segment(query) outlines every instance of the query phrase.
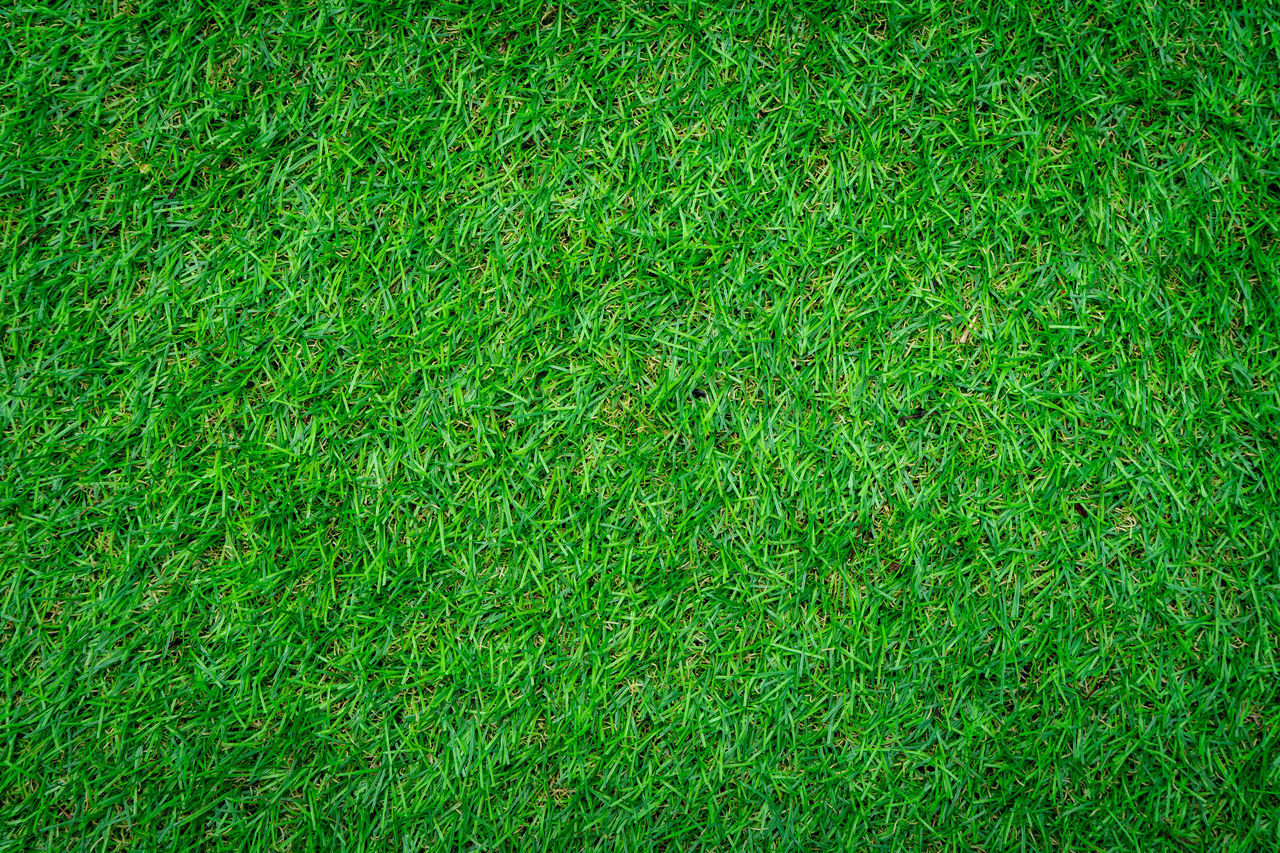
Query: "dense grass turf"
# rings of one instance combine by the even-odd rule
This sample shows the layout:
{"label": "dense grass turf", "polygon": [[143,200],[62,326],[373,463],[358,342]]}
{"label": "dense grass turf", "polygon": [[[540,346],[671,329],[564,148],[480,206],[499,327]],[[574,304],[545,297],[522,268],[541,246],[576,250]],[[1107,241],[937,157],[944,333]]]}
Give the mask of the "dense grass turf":
{"label": "dense grass turf", "polygon": [[584,848],[1260,849],[1278,842],[1280,555],[1280,327],[1276,238],[1280,213],[1280,10],[1268,4],[1099,3],[804,4],[477,6],[10,4],[0,12],[0,644],[4,664],[0,836],[27,849]]}

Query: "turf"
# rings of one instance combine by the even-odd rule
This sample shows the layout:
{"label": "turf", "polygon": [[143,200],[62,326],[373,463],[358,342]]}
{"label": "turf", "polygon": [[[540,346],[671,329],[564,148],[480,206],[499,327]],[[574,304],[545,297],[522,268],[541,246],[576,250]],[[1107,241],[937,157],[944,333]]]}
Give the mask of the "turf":
{"label": "turf", "polygon": [[1269,3],[996,2],[475,5],[84,2],[6,4],[0,12],[0,734],[0,838],[5,849],[593,849],[1262,849],[1280,844],[1280,453],[1280,285],[1280,9]]}

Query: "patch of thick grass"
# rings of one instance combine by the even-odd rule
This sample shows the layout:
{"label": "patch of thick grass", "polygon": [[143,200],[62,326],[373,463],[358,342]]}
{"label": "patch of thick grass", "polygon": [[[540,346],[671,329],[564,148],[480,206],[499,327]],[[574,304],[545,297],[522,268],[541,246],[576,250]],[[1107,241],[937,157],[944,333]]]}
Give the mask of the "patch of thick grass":
{"label": "patch of thick grass", "polygon": [[19,4],[0,10],[0,641],[4,664],[0,832],[13,849],[653,849],[1260,849],[1277,844],[1280,380],[1276,234],[1280,215],[1280,14],[1269,4],[1018,3],[621,5]]}

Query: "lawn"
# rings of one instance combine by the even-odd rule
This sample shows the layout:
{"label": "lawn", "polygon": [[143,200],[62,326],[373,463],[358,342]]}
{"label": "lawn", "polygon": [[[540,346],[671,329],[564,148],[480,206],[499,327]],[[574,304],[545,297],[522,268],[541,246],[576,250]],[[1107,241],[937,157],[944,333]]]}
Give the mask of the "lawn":
{"label": "lawn", "polygon": [[1257,850],[1280,845],[1280,13],[1270,2],[641,3],[69,2],[5,4],[0,30],[0,849],[74,851],[206,849],[317,850]]}

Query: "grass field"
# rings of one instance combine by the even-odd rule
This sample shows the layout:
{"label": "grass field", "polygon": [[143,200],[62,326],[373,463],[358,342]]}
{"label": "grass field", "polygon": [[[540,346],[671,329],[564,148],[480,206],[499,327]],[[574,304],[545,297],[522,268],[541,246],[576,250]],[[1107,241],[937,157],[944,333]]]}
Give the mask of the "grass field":
{"label": "grass field", "polygon": [[1259,850],[1280,845],[1280,247],[1280,7],[1266,3],[842,3],[290,4],[172,2],[8,4],[0,12],[0,848],[17,850],[654,849]]}

